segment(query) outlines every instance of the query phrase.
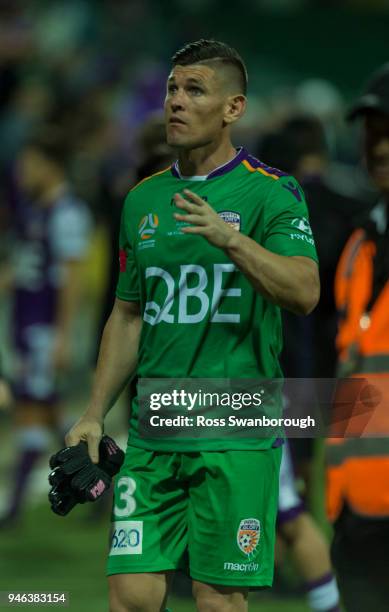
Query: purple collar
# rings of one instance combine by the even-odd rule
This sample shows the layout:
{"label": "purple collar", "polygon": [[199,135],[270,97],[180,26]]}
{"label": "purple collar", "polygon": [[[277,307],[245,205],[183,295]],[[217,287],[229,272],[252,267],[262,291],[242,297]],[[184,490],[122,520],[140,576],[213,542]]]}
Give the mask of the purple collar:
{"label": "purple collar", "polygon": [[233,159],[215,169],[210,173],[203,177],[189,177],[181,175],[179,170],[178,159],[171,167],[171,171],[174,177],[179,179],[188,180],[207,180],[215,178],[226,174],[232,170],[240,164],[243,160],[247,158],[247,151],[243,147],[239,147],[235,156]]}

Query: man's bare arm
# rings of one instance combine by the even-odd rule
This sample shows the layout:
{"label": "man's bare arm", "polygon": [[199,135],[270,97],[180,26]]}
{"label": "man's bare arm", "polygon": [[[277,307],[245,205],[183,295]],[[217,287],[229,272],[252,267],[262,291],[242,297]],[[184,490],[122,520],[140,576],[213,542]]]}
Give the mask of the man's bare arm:
{"label": "man's bare arm", "polygon": [[96,371],[92,388],[91,399],[85,412],[69,432],[65,438],[67,446],[77,445],[82,439],[87,442],[90,455],[94,462],[98,462],[98,445],[102,435],[104,418],[120,394],[127,382],[136,370],[139,341],[142,324],[139,303],[116,299],[112,312],[105,326],[101,343]]}
{"label": "man's bare arm", "polygon": [[276,304],[296,314],[307,315],[314,309],[318,302],[320,294],[320,284],[317,264],[310,258],[301,256],[289,257],[278,255],[264,248],[246,236],[235,232],[236,236],[232,236],[225,250],[231,259],[249,280],[257,291]]}
{"label": "man's bare arm", "polygon": [[320,292],[320,284],[317,264],[309,258],[300,256],[290,257],[282,256],[267,250],[250,238],[236,231],[221,219],[208,203],[192,192],[184,190],[187,200],[177,193],[174,197],[176,205],[188,214],[181,214],[175,213],[174,217],[180,221],[186,221],[194,225],[182,227],[182,233],[202,235],[213,245],[224,250],[229,257],[249,280],[256,290],[274,303],[297,314],[309,314],[318,303]]}

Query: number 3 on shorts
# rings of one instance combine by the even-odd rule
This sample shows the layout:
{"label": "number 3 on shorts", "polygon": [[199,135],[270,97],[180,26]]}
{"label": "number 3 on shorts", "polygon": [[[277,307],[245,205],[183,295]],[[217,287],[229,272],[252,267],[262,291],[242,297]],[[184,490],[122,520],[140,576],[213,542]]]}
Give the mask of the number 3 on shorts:
{"label": "number 3 on shorts", "polygon": [[136,483],[134,479],[129,477],[121,477],[118,481],[116,485],[116,496],[117,503],[115,503],[114,512],[115,516],[121,518],[127,517],[131,515],[135,511],[136,507],[136,502],[133,496],[135,492],[136,488]]}

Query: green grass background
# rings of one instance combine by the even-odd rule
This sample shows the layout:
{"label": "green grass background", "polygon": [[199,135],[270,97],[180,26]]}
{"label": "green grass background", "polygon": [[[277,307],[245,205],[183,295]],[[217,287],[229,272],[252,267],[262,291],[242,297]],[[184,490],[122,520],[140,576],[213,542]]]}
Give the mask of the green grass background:
{"label": "green grass background", "polygon": [[[91,520],[91,506],[75,508],[68,517],[58,517],[49,510],[48,505],[43,504],[28,511],[21,525],[0,532],[0,591],[68,591],[70,598],[69,608],[73,612],[104,612],[108,611],[107,598],[107,586],[105,576],[105,565],[108,537],[108,520]],[[270,594],[251,593],[250,612],[305,612],[309,609],[302,599],[287,599],[277,600]],[[196,609],[190,599],[172,596],[169,600],[169,607],[175,612],[188,612]],[[47,609],[47,606],[19,606],[24,609]],[[62,609],[62,606],[49,606],[52,608]]]}

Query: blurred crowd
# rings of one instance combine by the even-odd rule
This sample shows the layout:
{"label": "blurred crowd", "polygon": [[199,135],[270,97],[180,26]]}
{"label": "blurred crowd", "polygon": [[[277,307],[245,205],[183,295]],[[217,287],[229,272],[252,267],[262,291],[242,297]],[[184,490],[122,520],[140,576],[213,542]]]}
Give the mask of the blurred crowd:
{"label": "blurred crowd", "polygon": [[[91,212],[94,228],[90,235],[90,241],[97,229],[102,227],[109,269],[105,300],[94,311],[102,310],[102,322],[109,312],[116,278],[116,240],[123,198],[136,179],[168,162],[173,154],[166,149],[160,114],[170,53],[180,42],[180,35],[166,20],[162,3],[154,1],[72,2],[13,2],[2,0],[0,4],[0,142],[0,230],[5,239],[0,243],[1,287],[10,282],[9,252],[15,231],[15,207],[21,191],[20,160],[29,144],[42,136],[52,142],[51,152],[61,150],[62,170],[73,193],[84,202]],[[322,298],[320,307],[309,323],[287,320],[290,354],[294,356],[300,324],[307,339],[311,338],[311,351],[303,350],[298,373],[292,364],[297,362],[286,353],[284,363],[288,375],[332,375],[336,350],[327,343],[327,352],[314,351],[313,345],[334,336],[336,324],[332,293],[334,268],[343,245],[352,228],[374,201],[375,195],[358,160],[358,135],[344,121],[345,105],[344,94],[331,81],[310,77],[293,85],[281,83],[259,90],[255,75],[248,110],[235,135],[236,144],[244,145],[266,162],[294,174],[307,192],[321,262]],[[146,19],[151,45],[145,45],[142,26]],[[169,36],[169,44],[156,35],[159,30]],[[177,2],[177,9],[184,9],[185,2]],[[312,337],[312,326],[320,338]],[[277,3],[285,9],[291,3]]]}
{"label": "blurred crowd", "polygon": [[[87,203],[96,223],[108,228],[108,236],[114,234],[123,198],[149,152],[149,136],[142,136],[143,123],[161,109],[170,54],[182,41],[182,34],[165,19],[164,4],[155,0],[99,2],[24,2],[1,0],[0,6],[0,135],[2,146],[0,152],[0,229],[4,234],[12,224],[9,203],[15,164],[24,145],[43,130],[61,142],[67,175],[77,195]],[[288,162],[261,148],[268,135],[278,132],[291,117],[315,117],[320,121],[323,132],[320,155],[324,158],[320,171],[328,185],[342,195],[370,203],[374,198],[363,170],[357,166],[357,133],[344,125],[344,93],[328,80],[311,78],[293,84],[280,82],[261,89],[254,71],[249,110],[235,137],[237,144],[243,144],[283,168]],[[303,2],[279,2],[272,5],[283,8],[303,6]],[[192,38],[194,34],[183,16],[183,30]],[[191,9],[194,17],[203,8],[195,2]],[[175,7],[185,15],[186,3],[182,0]],[[151,46],[145,44],[144,23]],[[264,11],[268,3],[257,2]],[[295,150],[284,155],[295,156]]]}

